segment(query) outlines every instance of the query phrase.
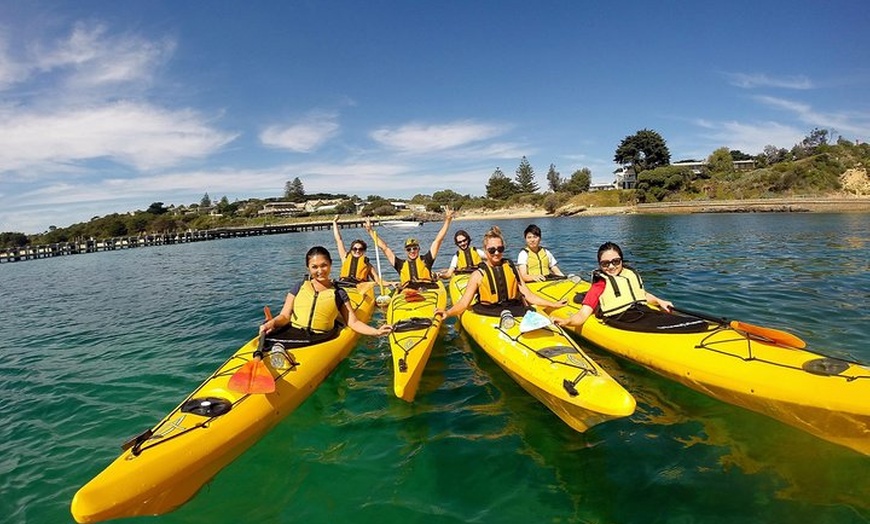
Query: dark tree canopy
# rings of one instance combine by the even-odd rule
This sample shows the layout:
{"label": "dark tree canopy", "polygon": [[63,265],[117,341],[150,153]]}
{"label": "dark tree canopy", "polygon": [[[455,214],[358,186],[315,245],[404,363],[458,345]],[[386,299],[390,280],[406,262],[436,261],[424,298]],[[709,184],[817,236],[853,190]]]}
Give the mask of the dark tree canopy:
{"label": "dark tree canopy", "polygon": [[488,198],[498,200],[503,200],[508,198],[518,191],[516,184],[512,181],[497,167],[491,176],[486,186],[486,194]]}
{"label": "dark tree canopy", "polygon": [[551,163],[547,175],[548,187],[550,191],[554,192],[558,192],[561,188],[563,183],[560,173],[556,170],[555,165]]}
{"label": "dark tree canopy", "polygon": [[562,191],[575,195],[589,190],[591,183],[591,172],[589,168],[583,168],[576,171],[571,175],[570,179],[562,184]]}
{"label": "dark tree canopy", "polygon": [[648,129],[643,129],[633,135],[625,137],[617,149],[614,158],[615,163],[630,166],[635,173],[670,165],[670,154],[665,141],[659,133]]}
{"label": "dark tree canopy", "polygon": [[296,177],[291,181],[286,182],[284,196],[285,200],[292,202],[303,202],[305,199],[305,191],[302,182],[298,177]]}

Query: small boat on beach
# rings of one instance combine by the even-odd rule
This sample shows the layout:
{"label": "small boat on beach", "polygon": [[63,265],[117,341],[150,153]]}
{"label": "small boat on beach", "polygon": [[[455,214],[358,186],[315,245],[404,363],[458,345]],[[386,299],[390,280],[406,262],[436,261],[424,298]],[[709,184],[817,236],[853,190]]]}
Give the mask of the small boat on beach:
{"label": "small boat on beach", "polygon": [[424,222],[414,219],[410,220],[406,219],[399,219],[397,220],[389,220],[380,222],[380,226],[381,225],[385,227],[406,229],[407,228],[415,228],[421,226]]}

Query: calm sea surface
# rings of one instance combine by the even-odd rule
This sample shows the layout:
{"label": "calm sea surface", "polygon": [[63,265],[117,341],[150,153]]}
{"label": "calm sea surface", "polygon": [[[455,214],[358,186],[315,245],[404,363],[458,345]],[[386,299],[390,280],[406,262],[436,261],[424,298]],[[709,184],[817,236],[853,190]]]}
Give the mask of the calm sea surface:
{"label": "calm sea surface", "polygon": [[[393,397],[387,340],[363,338],[351,356],[301,407],[178,510],[162,517],[131,519],[126,522],[191,523],[305,522],[310,523],[502,523],[798,522],[837,523],[870,522],[870,459],[775,421],[707,397],[594,348],[588,352],[638,398],[638,410],[632,417],[605,423],[583,434],[575,433],[503,373],[451,320],[440,335],[413,405]],[[118,456],[120,443],[157,422],[255,332],[265,304],[279,310],[289,284],[304,275],[304,251],[319,243],[335,252],[331,232],[324,231],[109,252],[0,265],[0,522],[53,524],[72,522],[68,507],[74,492]],[[816,351],[870,363],[870,216],[863,214],[723,214],[715,215],[590,217],[535,220],[565,272],[589,275],[598,245],[608,240],[620,243],[653,292],[685,307],[796,332]],[[495,221],[505,231],[511,256],[515,258],[528,220]],[[456,222],[479,242],[490,221]],[[426,245],[441,224],[426,224],[412,232]],[[394,247],[408,232],[381,228],[381,235]],[[446,267],[453,244],[447,239],[435,267]],[[344,230],[345,242],[363,234],[362,230]]]}

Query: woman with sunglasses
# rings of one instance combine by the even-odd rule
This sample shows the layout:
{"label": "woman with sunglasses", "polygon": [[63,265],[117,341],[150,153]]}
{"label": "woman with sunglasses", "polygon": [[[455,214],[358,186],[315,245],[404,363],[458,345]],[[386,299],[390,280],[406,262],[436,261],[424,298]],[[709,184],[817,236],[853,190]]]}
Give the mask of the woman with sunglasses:
{"label": "woman with sunglasses", "polygon": [[585,296],[581,309],[567,319],[553,318],[554,323],[561,326],[581,326],[597,308],[604,320],[635,322],[646,314],[660,314],[660,312],[649,308],[648,304],[657,305],[662,311],[669,311],[674,307],[671,301],[661,299],[645,290],[640,275],[624,264],[623,252],[617,244],[607,241],[598,248],[598,260],[599,268],[593,272],[593,284]]}
{"label": "woman with sunglasses", "polygon": [[450,278],[455,272],[466,273],[473,272],[486,257],[486,253],[482,250],[471,245],[471,238],[467,231],[460,229],[454,233],[454,242],[458,248],[457,252],[452,257],[449,268],[447,270],[436,273],[437,278]]}
{"label": "woman with sunglasses", "polygon": [[496,225],[484,234],[485,263],[480,265],[470,277],[461,299],[446,311],[438,311],[445,319],[462,313],[468,308],[474,298],[478,296],[478,302],[474,304],[473,309],[478,314],[490,316],[499,316],[503,310],[509,310],[514,317],[521,317],[529,310],[526,304],[537,305],[544,307],[555,308],[566,305],[565,301],[553,302],[534,295],[521,280],[514,265],[504,257],[505,245],[503,235]]}
{"label": "woman with sunglasses", "polygon": [[[380,248],[389,262],[399,274],[400,280],[399,288],[423,288],[431,286],[436,279],[432,267],[455,214],[449,207],[445,206],[445,216],[444,223],[430,246],[429,250],[421,255],[420,250],[420,245],[417,239],[413,237],[407,238],[404,244],[407,259],[399,258],[379,235],[376,239],[376,249]],[[365,223],[366,230],[374,237],[371,221],[367,219]]]}
{"label": "woman with sunglasses", "polygon": [[565,277],[558,267],[558,262],[551,252],[541,245],[541,230],[536,224],[530,224],[524,231],[526,246],[520,252],[517,258],[517,267],[523,282],[545,281],[553,275],[560,277]]}
{"label": "woman with sunglasses", "polygon": [[346,250],[338,226],[338,215],[336,215],[333,221],[333,231],[339,256],[342,261],[338,283],[355,284],[366,281],[371,280],[379,281],[380,277],[365,254],[367,249],[367,243],[360,239],[356,239],[352,241],[350,251]]}

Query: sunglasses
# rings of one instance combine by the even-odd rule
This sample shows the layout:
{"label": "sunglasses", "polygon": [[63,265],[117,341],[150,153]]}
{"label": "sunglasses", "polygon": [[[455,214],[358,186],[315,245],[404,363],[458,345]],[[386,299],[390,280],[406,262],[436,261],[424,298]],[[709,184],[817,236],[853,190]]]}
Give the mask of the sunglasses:
{"label": "sunglasses", "polygon": [[356,252],[364,252],[365,250],[366,249],[358,246],[356,246],[351,248],[351,251]]}
{"label": "sunglasses", "polygon": [[461,239],[457,239],[456,242],[457,245],[469,242],[469,239],[467,238],[463,238]]}
{"label": "sunglasses", "polygon": [[599,264],[602,268],[613,267],[617,267],[621,265],[622,263],[622,259],[618,257],[610,260],[603,260],[599,262]]}
{"label": "sunglasses", "polygon": [[416,251],[419,251],[419,246],[413,246],[405,249],[408,253]]}
{"label": "sunglasses", "polygon": [[492,255],[496,254],[497,253],[502,253],[505,251],[505,247],[502,245],[503,246],[491,247],[487,248],[487,252]]}

